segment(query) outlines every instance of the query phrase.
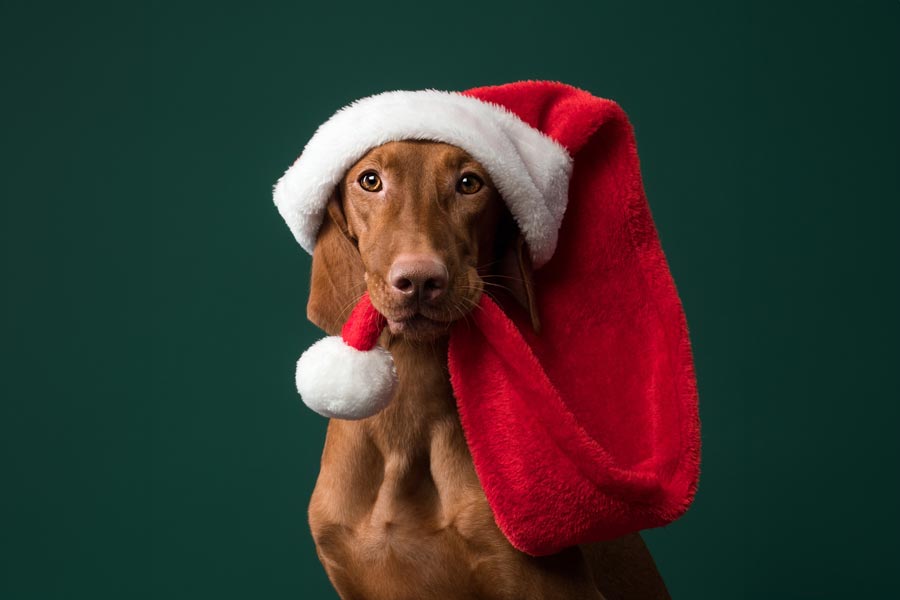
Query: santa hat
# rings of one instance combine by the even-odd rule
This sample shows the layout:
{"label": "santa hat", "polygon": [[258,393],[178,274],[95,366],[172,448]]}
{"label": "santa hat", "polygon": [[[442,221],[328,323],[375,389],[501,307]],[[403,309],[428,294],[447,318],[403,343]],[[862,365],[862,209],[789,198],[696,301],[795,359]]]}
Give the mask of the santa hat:
{"label": "santa hat", "polygon": [[[542,327],[539,335],[518,315],[507,315],[485,295],[469,320],[478,326],[455,326],[450,333],[449,362],[451,382],[474,465],[498,525],[515,547],[538,556],[577,544],[614,538],[637,530],[665,524],[682,515],[693,499],[698,477],[700,441],[696,385],[685,317],[643,191],[633,131],[623,111],[613,102],[557,82],[527,81],[460,92],[398,91],[368,97],[343,108],[317,130],[300,157],[275,185],[275,203],[300,244],[311,253],[330,197],[348,168],[372,148],[395,139],[422,139],[450,143],[465,150],[488,170],[524,237],[535,265],[534,286]],[[396,375],[389,353],[375,344],[385,322],[364,295],[339,336],[322,340],[308,350],[297,363],[297,387],[308,406],[329,417],[366,418],[384,408],[395,391]]]}

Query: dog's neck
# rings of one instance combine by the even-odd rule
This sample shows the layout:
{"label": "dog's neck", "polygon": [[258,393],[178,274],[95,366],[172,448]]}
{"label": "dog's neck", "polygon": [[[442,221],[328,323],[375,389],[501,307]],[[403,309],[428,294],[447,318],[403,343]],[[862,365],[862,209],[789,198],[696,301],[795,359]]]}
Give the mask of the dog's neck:
{"label": "dog's neck", "polygon": [[457,408],[450,383],[447,362],[449,337],[445,336],[431,341],[415,341],[397,337],[389,337],[385,342],[393,357],[398,374],[399,384],[397,393],[386,409],[371,419],[376,440],[383,452],[416,452],[420,449],[427,448],[436,423],[448,421],[458,423]]}

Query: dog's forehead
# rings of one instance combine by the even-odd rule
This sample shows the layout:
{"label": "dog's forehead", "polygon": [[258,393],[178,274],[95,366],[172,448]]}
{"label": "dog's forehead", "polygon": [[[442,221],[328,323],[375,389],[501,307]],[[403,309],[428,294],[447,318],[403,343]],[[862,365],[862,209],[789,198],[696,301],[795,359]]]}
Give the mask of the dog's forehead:
{"label": "dog's forehead", "polygon": [[364,154],[350,170],[363,166],[399,171],[422,170],[432,170],[440,168],[453,169],[458,169],[464,166],[481,166],[467,151],[452,144],[427,140],[402,140],[388,142],[373,148]]}

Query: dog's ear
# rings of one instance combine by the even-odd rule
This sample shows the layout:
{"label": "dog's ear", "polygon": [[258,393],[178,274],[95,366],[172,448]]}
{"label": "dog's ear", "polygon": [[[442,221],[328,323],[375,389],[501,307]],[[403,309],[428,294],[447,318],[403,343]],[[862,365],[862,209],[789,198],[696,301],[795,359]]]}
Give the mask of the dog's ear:
{"label": "dog's ear", "polygon": [[526,240],[510,215],[506,213],[501,219],[495,243],[495,255],[497,260],[491,274],[487,275],[486,280],[505,289],[519,305],[527,311],[534,331],[539,334],[541,328],[535,293],[532,261]]}
{"label": "dog's ear", "polygon": [[334,335],[338,334],[356,303],[365,290],[364,267],[354,240],[350,235],[338,195],[336,194],[328,201],[327,212],[319,232],[313,254],[310,290],[307,312],[309,320],[329,334]]}

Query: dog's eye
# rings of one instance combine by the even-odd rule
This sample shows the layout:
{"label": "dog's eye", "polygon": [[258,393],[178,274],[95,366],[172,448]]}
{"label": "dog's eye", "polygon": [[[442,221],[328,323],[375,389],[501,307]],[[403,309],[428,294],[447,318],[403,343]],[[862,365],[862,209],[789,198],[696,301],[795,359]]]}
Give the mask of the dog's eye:
{"label": "dog's eye", "polygon": [[377,173],[370,171],[363,174],[358,181],[361,187],[365,190],[371,192],[376,192],[381,190],[382,186],[382,182]]}
{"label": "dog's eye", "polygon": [[483,184],[482,180],[474,174],[469,173],[463,175],[459,180],[457,184],[457,191],[463,194],[474,194],[482,188]]}

